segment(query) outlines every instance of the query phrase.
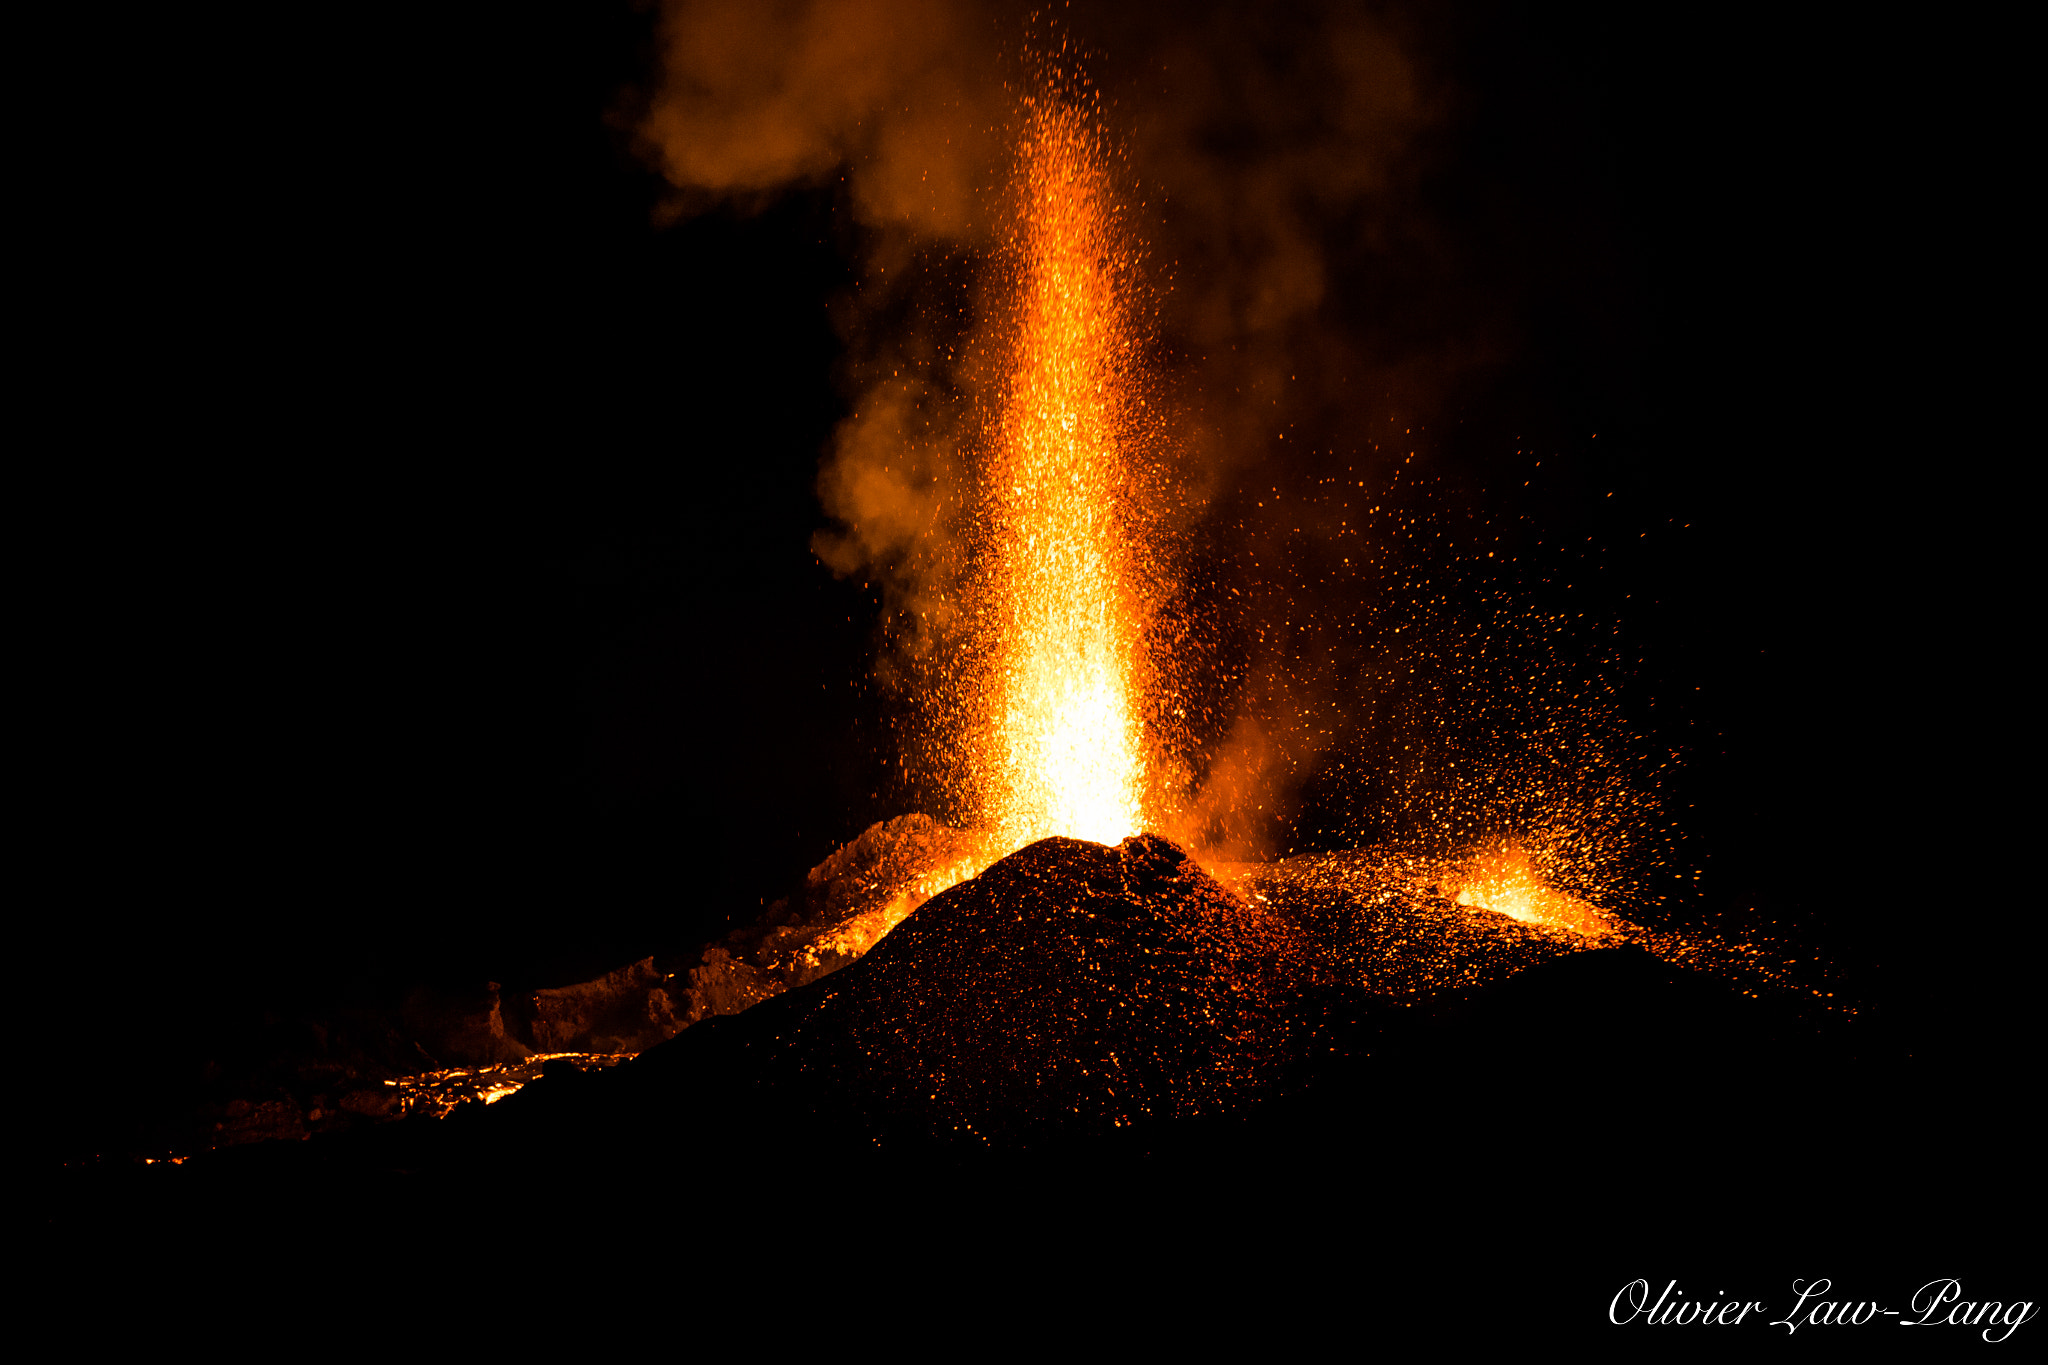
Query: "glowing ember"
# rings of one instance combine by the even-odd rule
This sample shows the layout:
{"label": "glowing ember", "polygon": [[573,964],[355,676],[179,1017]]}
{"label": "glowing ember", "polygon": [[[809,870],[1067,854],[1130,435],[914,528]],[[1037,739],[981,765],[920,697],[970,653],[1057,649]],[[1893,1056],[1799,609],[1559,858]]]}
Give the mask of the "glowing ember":
{"label": "glowing ember", "polygon": [[992,461],[994,592],[986,627],[997,638],[989,748],[982,764],[986,803],[1004,851],[1057,833],[1111,845],[1140,831],[1145,781],[1137,674],[1141,640],[1130,584],[1131,533],[1120,512],[1127,435],[1132,429],[1134,337],[1129,321],[1129,272],[1100,151],[1082,113],[1054,99],[1033,101],[1018,159],[1017,219],[1008,244],[1017,274],[1016,325]]}

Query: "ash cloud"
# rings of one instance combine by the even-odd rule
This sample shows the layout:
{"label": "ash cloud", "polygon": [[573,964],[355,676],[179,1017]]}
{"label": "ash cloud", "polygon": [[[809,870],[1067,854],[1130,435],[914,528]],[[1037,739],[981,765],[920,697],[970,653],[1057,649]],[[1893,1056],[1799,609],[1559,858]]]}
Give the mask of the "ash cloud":
{"label": "ash cloud", "polygon": [[[846,330],[859,341],[850,379],[857,392],[878,391],[910,370],[971,394],[973,379],[954,370],[964,297],[924,300],[903,318],[913,273],[934,252],[974,251],[989,242],[1027,48],[1068,47],[1101,89],[1113,141],[1122,145],[1130,222],[1148,246],[1162,356],[1188,421],[1178,436],[1196,500],[1208,495],[1233,468],[1267,459],[1291,425],[1306,445],[1361,385],[1447,363],[1397,339],[1364,335],[1341,292],[1362,254],[1392,259],[1412,245],[1401,205],[1418,137],[1442,117],[1447,99],[1392,17],[1360,7],[1105,6],[1062,9],[1056,30],[1024,6],[949,0],[828,0],[782,5],[670,0],[661,19],[662,80],[639,130],[647,156],[677,189],[676,212],[720,199],[752,200],[785,186],[844,178],[852,208],[870,235],[861,299],[848,301]],[[836,460],[870,463],[883,446],[868,429],[892,420],[899,398],[868,402]],[[829,488],[856,488],[872,481],[853,473],[828,477]],[[859,512],[864,504],[831,494],[835,516]],[[1466,337],[1440,351],[1470,351]]]}
{"label": "ash cloud", "polygon": [[[644,153],[674,187],[673,212],[761,200],[787,187],[843,181],[863,258],[860,288],[836,304],[851,411],[821,464],[820,501],[835,524],[813,546],[833,571],[883,584],[893,626],[884,674],[941,654],[964,565],[960,540],[973,506],[966,458],[984,377],[976,371],[977,269],[991,243],[1027,51],[1074,53],[1100,93],[1111,143],[1122,148],[1127,220],[1146,250],[1159,399],[1174,418],[1161,451],[1173,506],[1158,510],[1169,540],[1213,548],[1184,575],[1182,618],[1224,623],[1181,636],[1183,677],[1201,669],[1230,683],[1187,687],[1188,833],[1247,857],[1270,851],[1294,783],[1372,718],[1350,664],[1376,647],[1356,639],[1332,646],[1276,621],[1315,617],[1319,583],[1335,599],[1388,588],[1394,557],[1361,549],[1365,505],[1394,501],[1386,491],[1449,394],[1519,346],[1516,291],[1489,277],[1425,191],[1443,136],[1462,116],[1452,34],[1433,10],[1361,6],[1070,6],[1049,21],[1025,6],[964,0],[826,0],[778,4],[668,0],[660,21],[661,78],[638,129]],[[1340,481],[1358,505],[1330,499]]]}
{"label": "ash cloud", "polygon": [[980,206],[978,191],[1002,150],[992,137],[1004,103],[990,24],[974,7],[933,0],[819,0],[815,3],[758,3],[754,0],[686,0],[664,6],[660,30],[662,80],[639,131],[652,158],[688,201],[753,195],[848,174],[856,209],[867,223],[948,239],[970,235]]}

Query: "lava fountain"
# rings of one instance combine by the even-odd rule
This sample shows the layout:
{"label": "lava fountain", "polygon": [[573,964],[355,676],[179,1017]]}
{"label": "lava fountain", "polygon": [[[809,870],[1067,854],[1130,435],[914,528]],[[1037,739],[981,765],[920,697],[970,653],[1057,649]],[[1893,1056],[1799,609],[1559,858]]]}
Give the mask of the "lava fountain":
{"label": "lava fountain", "polygon": [[1054,96],[1027,101],[1005,254],[1014,273],[1015,314],[994,421],[988,471],[989,585],[982,618],[991,660],[979,769],[984,809],[1004,851],[1055,834],[1112,844],[1142,830],[1147,768],[1142,710],[1143,621],[1133,583],[1139,535],[1129,514],[1130,445],[1140,431],[1133,271],[1092,116]]}

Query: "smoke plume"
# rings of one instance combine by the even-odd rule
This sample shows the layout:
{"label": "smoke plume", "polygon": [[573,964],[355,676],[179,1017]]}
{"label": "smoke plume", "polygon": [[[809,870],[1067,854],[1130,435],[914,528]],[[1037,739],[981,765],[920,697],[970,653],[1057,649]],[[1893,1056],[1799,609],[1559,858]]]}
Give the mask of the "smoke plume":
{"label": "smoke plume", "polygon": [[1268,851],[1292,787],[1377,715],[1361,680],[1399,650],[1382,604],[1415,587],[1419,432],[1468,373],[1495,363],[1516,346],[1515,292],[1479,275],[1422,190],[1438,135],[1459,118],[1460,89],[1443,71],[1444,34],[1423,15],[1367,6],[1077,5],[1046,13],[992,0],[667,0],[660,22],[661,78],[638,129],[644,152],[673,185],[675,214],[837,180],[859,228],[860,285],[837,305],[851,409],[821,467],[819,494],[833,525],[814,544],[831,569],[885,586],[891,637],[881,670],[937,694],[963,572],[961,533],[973,505],[967,454],[985,394],[981,268],[994,244],[1021,93],[1046,59],[1082,74],[1121,153],[1126,220],[1143,244],[1160,404],[1168,416],[1154,516],[1182,557],[1180,600],[1160,605],[1160,620],[1180,620],[1188,779],[1184,836],[1242,856]]}

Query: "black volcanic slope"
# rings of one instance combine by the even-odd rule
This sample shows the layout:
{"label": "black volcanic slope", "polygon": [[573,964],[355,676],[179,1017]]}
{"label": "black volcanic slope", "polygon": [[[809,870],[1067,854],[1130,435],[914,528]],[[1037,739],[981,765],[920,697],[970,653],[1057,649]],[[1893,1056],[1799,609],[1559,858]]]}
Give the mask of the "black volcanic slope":
{"label": "black volcanic slope", "polygon": [[875,1142],[1028,1144],[1055,1133],[1070,1137],[1157,1121],[1220,1113],[1274,1080],[1285,1049],[1280,998],[1292,942],[1283,921],[1232,896],[1168,842],[1144,835],[1113,849],[1064,837],[1042,840],[925,904],[860,961],[837,974],[735,1017],[700,1025],[632,1063],[632,1087],[689,1086],[719,1075],[741,1087],[791,1121],[828,1124]]}
{"label": "black volcanic slope", "polygon": [[[587,1072],[559,1059],[517,1094],[425,1119],[205,1153],[180,1166],[69,1171],[42,1225],[81,1258],[121,1245],[153,1266],[261,1256],[279,1237],[361,1249],[374,1265],[409,1246],[441,1274],[449,1257],[508,1254],[596,1267],[648,1242],[765,1285],[836,1237],[856,1246],[901,1213],[969,1221],[942,1236],[945,1247],[969,1245],[986,1219],[1056,1232],[1066,1245],[1181,1247],[1322,1245],[1333,1225],[1405,1248],[1508,1220],[1540,1245],[1506,1257],[1524,1272],[1548,1261],[1555,1232],[1596,1222],[1667,1243],[1741,1250],[1774,1235],[1790,1171],[1864,1189],[1909,1166],[1964,1160],[2017,1170],[2016,1152],[1957,1151],[1936,1119],[1902,1124],[1892,1059],[1857,1035],[1629,946],[1559,951],[1510,925],[1501,941],[1526,967],[1464,987],[1417,992],[1407,974],[1379,987],[1358,980],[1431,916],[1353,897],[1370,922],[1350,923],[1332,906],[1235,897],[1163,841],[1143,836],[1114,849],[1060,838],[1033,845],[924,905],[856,964],[735,1015],[707,1020],[621,1066]],[[1886,1200],[1855,1209],[1866,1245],[1921,1229]],[[1274,1226],[1225,1234],[1228,1218],[1255,1212]],[[1449,978],[1468,979],[1455,942]]]}
{"label": "black volcanic slope", "polygon": [[1353,1141],[1353,1134],[1498,1132],[1484,1112],[1512,1096],[1514,1142],[1606,1107],[1616,1078],[1651,1075],[1668,1051],[1755,1054],[1775,1049],[1789,1020],[1719,984],[1660,962],[1638,948],[1593,951],[1541,941],[1499,915],[1476,918],[1496,956],[1525,964],[1510,978],[1417,994],[1412,970],[1381,983],[1376,956],[1354,952],[1360,935],[1424,936],[1402,952],[1425,967],[1446,951],[1432,919],[1404,900],[1360,901],[1351,918],[1277,894],[1233,895],[1164,839],[1140,835],[1115,849],[1062,837],[1038,842],[926,903],[855,964],[735,1015],[705,1020],[626,1064],[601,1073],[552,1062],[540,1079],[494,1105],[463,1104],[446,1121],[416,1121],[259,1152],[205,1154],[190,1166],[221,1171],[279,1164],[364,1171],[562,1168],[678,1170],[771,1161],[829,1163],[856,1152],[951,1153],[1195,1147],[1253,1124],[1286,1148]]}
{"label": "black volcanic slope", "polygon": [[[922,907],[856,964],[731,1016],[709,1019],[619,1067],[585,1071],[560,1058],[518,1093],[430,1118],[207,1152],[181,1165],[67,1170],[35,1219],[53,1267],[128,1265],[138,1280],[183,1284],[181,1300],[280,1279],[249,1302],[367,1282],[404,1294],[607,1283],[634,1267],[662,1269],[658,1315],[691,1342],[702,1321],[729,1316],[756,1332],[809,1302],[838,1314],[906,1292],[920,1322],[930,1303],[1012,1294],[1030,1317],[1083,1292],[1150,1306],[1139,1285],[1180,1297],[1154,1319],[1208,1328],[1220,1303],[1294,1308],[1310,1284],[1331,1304],[1367,1303],[1390,1269],[1420,1265],[1462,1322],[1475,1284],[1486,1304],[1608,1328],[1601,1307],[1631,1277],[1750,1267],[1777,1287],[1815,1271],[1897,1274],[1932,1247],[1996,1247],[1990,1233],[2036,1216],[2039,1182],[1973,1186],[1964,1201],[1891,1197],[1929,1172],[2022,1172],[2021,1124],[1958,1128],[1927,1093],[2011,1101],[1915,1070],[1872,1035],[1791,1010],[1631,945],[1574,949],[1496,925],[1519,971],[1467,970],[1486,919],[1425,933],[1452,910],[1403,895],[1321,899],[1271,886],[1237,899],[1159,839],[1110,848],[1062,839],[1035,844]],[[1271,1290],[1245,1295],[1245,1275],[1271,1272]]]}

